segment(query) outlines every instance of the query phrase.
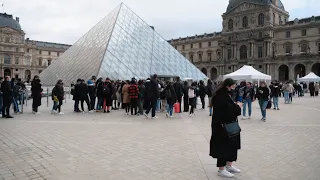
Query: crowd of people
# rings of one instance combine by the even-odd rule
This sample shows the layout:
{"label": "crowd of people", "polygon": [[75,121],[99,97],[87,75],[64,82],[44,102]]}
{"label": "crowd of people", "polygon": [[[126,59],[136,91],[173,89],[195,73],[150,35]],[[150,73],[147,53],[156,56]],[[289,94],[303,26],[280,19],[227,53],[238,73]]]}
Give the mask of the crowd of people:
{"label": "crowd of people", "polygon": [[[164,82],[159,80],[156,74],[145,80],[138,80],[135,78],[125,81],[114,81],[107,78],[106,79],[93,77],[88,80],[78,79],[76,82],[71,84],[71,92],[74,102],[74,112],[79,113],[92,112],[100,112],[109,113],[113,110],[118,110],[123,109],[127,115],[143,115],[147,117],[151,114],[151,118],[157,118],[156,112],[166,112],[166,117],[173,118],[173,110],[175,106],[178,106],[176,113],[189,112],[189,116],[194,116],[198,103],[201,104],[201,109],[205,109],[209,106],[209,116],[213,115],[212,97],[217,89],[220,83],[209,80],[205,82],[201,80],[192,82],[187,81],[183,82],[178,78],[173,82],[168,81]],[[252,104],[257,98],[261,109],[262,121],[266,121],[266,109],[271,107],[271,101],[275,110],[280,110],[279,105],[279,98],[283,96],[286,104],[292,103],[293,96],[302,97],[308,88],[311,96],[318,96],[319,92],[319,83],[311,83],[307,87],[305,83],[300,84],[291,82],[283,83],[276,81],[272,82],[268,88],[266,82],[261,82],[259,85],[244,81],[234,87],[236,88],[232,92],[231,97],[233,101],[243,103],[242,112],[242,120],[250,119],[252,114]],[[26,84],[20,80],[8,77],[0,78],[1,84],[0,107],[2,111],[2,116],[6,118],[12,118],[9,111],[12,103],[16,114],[20,113],[19,104],[24,103],[25,98],[22,97],[22,92],[26,91]],[[65,114],[61,111],[65,96],[63,80],[58,80],[52,91],[51,95],[53,103],[52,114]],[[41,106],[41,99],[43,90],[39,76],[35,76],[31,82],[32,112],[39,115],[38,107]],[[206,106],[206,96],[209,102]]]}

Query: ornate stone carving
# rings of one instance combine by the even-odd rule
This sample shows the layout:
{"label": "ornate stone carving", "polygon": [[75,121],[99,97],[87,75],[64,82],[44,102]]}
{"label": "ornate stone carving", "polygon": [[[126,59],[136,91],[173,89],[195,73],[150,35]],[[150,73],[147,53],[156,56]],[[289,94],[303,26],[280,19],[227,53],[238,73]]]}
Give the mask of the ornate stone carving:
{"label": "ornate stone carving", "polygon": [[255,24],[256,18],[256,17],[255,13],[252,13],[250,17],[250,20],[251,24]]}

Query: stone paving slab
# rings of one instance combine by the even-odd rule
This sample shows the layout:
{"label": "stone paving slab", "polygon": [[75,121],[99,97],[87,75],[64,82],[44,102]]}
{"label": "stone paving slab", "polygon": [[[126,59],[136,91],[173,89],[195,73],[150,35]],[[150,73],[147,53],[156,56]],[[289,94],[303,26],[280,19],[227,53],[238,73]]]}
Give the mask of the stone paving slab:
{"label": "stone paving slab", "polygon": [[[72,112],[72,102],[68,98],[63,108],[65,115],[52,115],[44,100],[40,110],[42,114],[36,116],[30,113],[30,100],[24,114],[16,115],[14,119],[0,119],[0,179],[19,179],[23,180],[34,179],[73,180],[128,180],[217,180],[224,179],[217,176],[216,160],[208,156],[211,133],[211,120],[207,110],[198,110],[195,117],[190,118],[187,114],[175,114],[175,119],[166,119],[164,113],[158,114],[159,119],[153,120],[142,117],[130,116],[125,115],[123,111],[113,111],[109,114],[97,113],[76,114]],[[239,152],[239,158],[235,165],[243,171],[233,179],[244,180],[320,180],[320,98],[303,97],[305,98],[295,98],[293,104],[285,105],[281,99],[280,104],[280,111],[268,110],[266,123],[260,122],[260,115],[257,103],[254,103],[252,120],[240,120],[242,131],[242,148]]]}

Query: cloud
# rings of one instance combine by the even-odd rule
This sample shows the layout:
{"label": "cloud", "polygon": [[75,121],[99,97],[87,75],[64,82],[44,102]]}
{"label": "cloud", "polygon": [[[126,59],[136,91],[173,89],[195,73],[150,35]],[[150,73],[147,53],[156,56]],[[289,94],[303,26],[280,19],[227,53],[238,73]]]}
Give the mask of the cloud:
{"label": "cloud", "polygon": [[[20,17],[20,23],[27,36],[31,39],[61,43],[72,44],[83,35],[121,2],[121,0],[28,0],[11,0],[5,2],[4,10],[8,13]],[[195,1],[177,0],[124,0],[124,3],[149,24],[155,26],[156,30],[165,38],[168,39],[213,32],[216,31],[221,31],[221,26],[222,20],[221,16],[225,11],[228,4],[228,0],[221,1],[215,0],[199,0]],[[320,4],[318,0],[282,0],[287,11],[292,12],[291,19],[296,17],[300,18],[308,16],[317,15]]]}

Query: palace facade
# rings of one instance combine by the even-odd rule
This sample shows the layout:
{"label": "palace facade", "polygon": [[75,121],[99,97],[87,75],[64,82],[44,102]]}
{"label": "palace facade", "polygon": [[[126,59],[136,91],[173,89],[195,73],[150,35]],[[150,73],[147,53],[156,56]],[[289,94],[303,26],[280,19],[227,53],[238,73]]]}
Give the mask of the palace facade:
{"label": "palace facade", "polygon": [[187,37],[181,37],[177,39],[173,39],[168,42],[211,79],[216,79],[218,76],[233,72],[245,65],[250,65],[262,72],[271,75],[273,79],[282,81],[295,80],[298,76],[301,77],[312,71],[320,76],[320,16],[313,16],[308,18],[289,20],[289,12],[286,11],[280,0],[230,0],[226,11],[222,16],[222,22],[223,28],[221,32],[208,33]]}
{"label": "palace facade", "polygon": [[0,69],[1,77],[6,76],[10,76],[16,78],[20,78],[25,81],[32,79],[34,75],[38,75],[57,58],[68,49],[70,45],[54,43],[38,41],[31,40],[27,38],[25,40],[25,33],[22,29],[19,23],[20,18],[16,17],[14,20],[13,16],[5,13],[0,13]]}

